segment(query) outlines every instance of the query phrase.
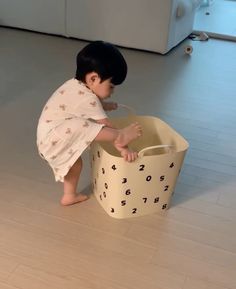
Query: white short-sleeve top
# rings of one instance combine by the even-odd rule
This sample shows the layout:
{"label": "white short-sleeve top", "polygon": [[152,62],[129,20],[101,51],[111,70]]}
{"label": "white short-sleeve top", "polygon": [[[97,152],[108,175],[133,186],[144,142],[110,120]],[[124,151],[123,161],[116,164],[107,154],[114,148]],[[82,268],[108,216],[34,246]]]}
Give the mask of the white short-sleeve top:
{"label": "white short-sleeve top", "polygon": [[107,116],[98,97],[83,83],[75,79],[70,79],[56,90],[49,99],[44,107],[38,122],[37,133],[37,144],[40,155],[47,161],[53,170],[56,181],[64,181],[64,177],[82,153],[96,137],[104,125],[96,123],[96,120],[107,118]]}

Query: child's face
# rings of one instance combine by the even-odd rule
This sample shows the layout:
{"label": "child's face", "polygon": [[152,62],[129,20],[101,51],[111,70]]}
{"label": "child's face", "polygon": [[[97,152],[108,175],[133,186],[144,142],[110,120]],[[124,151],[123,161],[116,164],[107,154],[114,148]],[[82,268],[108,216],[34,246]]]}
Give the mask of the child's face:
{"label": "child's face", "polygon": [[98,76],[94,78],[91,85],[90,84],[90,89],[101,99],[105,99],[109,97],[110,97],[114,90],[115,85],[111,83],[111,78],[105,80],[101,82],[101,80],[99,76]]}

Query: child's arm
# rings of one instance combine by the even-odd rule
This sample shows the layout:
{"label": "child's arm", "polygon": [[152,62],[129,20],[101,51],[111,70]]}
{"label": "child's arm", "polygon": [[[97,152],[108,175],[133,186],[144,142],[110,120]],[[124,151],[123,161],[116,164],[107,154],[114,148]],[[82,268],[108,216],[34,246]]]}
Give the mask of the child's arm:
{"label": "child's arm", "polygon": [[106,127],[115,128],[115,127],[108,118],[104,118],[106,119],[96,120],[96,122],[100,124],[104,124]]}
{"label": "child's arm", "polygon": [[[114,141],[114,144],[115,148],[119,151],[121,155],[124,159],[124,160],[128,162],[132,162],[137,159],[138,155],[137,152],[136,152],[132,150],[127,146],[122,147],[115,143]],[[112,124],[108,118],[104,118],[106,119],[96,120],[97,123],[103,124],[107,127],[116,129],[114,125]]]}
{"label": "child's arm", "polygon": [[106,102],[102,100],[100,100],[104,110],[106,111],[110,111],[115,110],[118,108],[118,104],[115,102]]}

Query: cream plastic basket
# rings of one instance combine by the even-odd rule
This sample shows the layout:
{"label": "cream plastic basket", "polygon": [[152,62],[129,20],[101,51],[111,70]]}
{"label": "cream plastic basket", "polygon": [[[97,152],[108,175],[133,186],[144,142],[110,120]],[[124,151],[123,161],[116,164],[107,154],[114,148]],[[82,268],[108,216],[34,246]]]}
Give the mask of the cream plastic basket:
{"label": "cream plastic basket", "polygon": [[143,131],[143,135],[139,138],[130,144],[131,148],[139,152],[139,157],[135,162],[129,163],[124,160],[110,143],[95,142],[91,144],[90,157],[92,172],[92,178],[93,190],[97,200],[103,208],[111,217],[118,218],[127,218],[150,214],[156,212],[162,212],[169,208],[171,199],[176,183],[188,146],[187,141],[164,122],[158,118],[150,116],[139,116],[132,114],[125,117],[118,117],[111,119],[114,125],[119,128],[125,127],[131,123],[136,122],[141,124]]}

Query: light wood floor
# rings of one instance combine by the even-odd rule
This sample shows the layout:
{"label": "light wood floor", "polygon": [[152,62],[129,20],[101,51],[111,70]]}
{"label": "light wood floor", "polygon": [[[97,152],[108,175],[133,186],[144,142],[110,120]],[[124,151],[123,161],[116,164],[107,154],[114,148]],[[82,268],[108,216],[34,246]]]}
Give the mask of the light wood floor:
{"label": "light wood floor", "polygon": [[[93,196],[83,204],[66,208],[60,207],[61,185],[54,183],[51,171],[43,161],[38,157],[35,145],[35,137],[37,121],[43,105],[53,90],[64,81],[73,76],[75,67],[74,63],[76,52],[84,46],[85,42],[12,29],[0,28],[0,128],[1,132],[0,147],[1,156],[0,167],[0,289],[7,289],[174,289],[236,289],[236,283],[236,84],[235,80],[236,66],[235,43],[216,40],[192,43],[194,50],[191,56],[184,55],[183,50],[188,41],[180,45],[165,56],[133,50],[122,49],[129,65],[129,74],[126,83],[117,89],[114,100],[133,106],[139,114],[153,115],[162,118],[183,135],[189,141],[190,147],[176,189],[171,208],[163,215],[156,214],[132,219],[118,220],[109,217],[102,209]],[[85,154],[85,167],[79,188],[89,194],[89,167]]]}

